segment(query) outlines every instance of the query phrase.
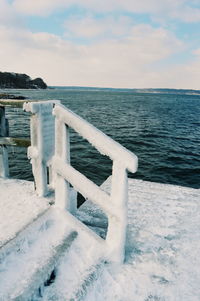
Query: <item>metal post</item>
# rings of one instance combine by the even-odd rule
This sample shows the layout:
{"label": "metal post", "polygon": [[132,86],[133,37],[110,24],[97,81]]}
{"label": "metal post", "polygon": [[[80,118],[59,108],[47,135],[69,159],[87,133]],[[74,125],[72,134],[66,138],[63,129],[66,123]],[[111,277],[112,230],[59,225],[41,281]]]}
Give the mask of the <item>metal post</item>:
{"label": "metal post", "polygon": [[[0,145],[0,177],[4,177],[4,178],[9,176],[9,172],[8,157],[7,147],[4,145]],[[9,135],[9,128],[8,121],[5,117],[5,107],[1,106],[0,107],[0,137],[5,137]]]}

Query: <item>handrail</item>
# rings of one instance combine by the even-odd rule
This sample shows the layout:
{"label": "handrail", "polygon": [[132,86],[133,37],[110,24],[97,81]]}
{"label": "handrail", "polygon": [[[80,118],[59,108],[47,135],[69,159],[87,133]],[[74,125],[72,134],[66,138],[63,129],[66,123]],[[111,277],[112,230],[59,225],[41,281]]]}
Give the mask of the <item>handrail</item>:
{"label": "handrail", "polygon": [[[8,153],[7,148],[5,144],[1,145],[0,146],[0,177],[1,177],[5,178],[9,176],[9,172],[8,157]],[[9,135],[9,126],[8,121],[5,115],[5,107],[0,105],[0,137],[4,137]]]}
{"label": "handrail", "polygon": [[49,100],[51,101],[24,102],[23,109],[27,112],[32,113],[31,120],[30,130],[31,134],[31,145],[28,149],[28,158],[31,159],[32,167],[35,183],[36,191],[39,196],[46,196],[49,192],[49,188],[48,184],[53,185],[51,166],[50,162],[52,157],[54,153],[55,144],[54,140],[55,132],[55,119],[52,113],[53,108],[56,103],[60,103],[60,100]]}
{"label": "handrail", "polygon": [[5,105],[4,100],[0,100],[0,177],[4,178],[9,177],[9,171],[8,156],[8,152],[7,147],[9,146],[24,147],[28,147],[30,144],[30,139],[18,138],[13,137],[9,137],[9,123],[7,118],[6,117]]}
{"label": "handrail", "polygon": [[2,145],[8,146],[25,147],[31,146],[30,145],[31,142],[30,139],[21,138],[9,137],[0,137],[0,146],[4,146]]}
{"label": "handrail", "polygon": [[[31,160],[36,189],[37,193],[41,196],[48,194],[50,184],[55,190],[55,206],[73,213],[76,209],[76,201],[74,191],[71,189],[70,184],[84,196],[101,208],[108,218],[108,228],[105,242],[105,246],[107,251],[107,258],[111,261],[122,263],[124,261],[127,219],[128,184],[127,171],[136,172],[138,160],[135,155],[80,117],[63,106],[57,101],[26,102],[23,107],[26,111],[32,113],[31,120],[31,145],[28,149],[28,155]],[[111,192],[110,196],[103,190],[71,166],[70,161],[70,144],[69,127],[71,127],[78,133],[86,139],[101,153],[110,157],[113,161]],[[0,142],[7,144],[17,142],[7,136],[5,113],[5,109],[1,107],[1,123]],[[7,176],[6,163],[6,150],[3,145],[0,160],[0,171],[3,170],[2,175]],[[1,167],[3,161],[4,166]]]}
{"label": "handrail", "polygon": [[57,104],[54,109],[54,114],[63,122],[74,129],[78,133],[90,142],[101,154],[109,156],[113,160],[117,160],[121,162],[127,169],[133,173],[135,173],[137,169],[137,157],[131,152],[117,142],[112,139],[99,130],[89,123],[76,114],[65,107],[61,105],[57,106]]}
{"label": "handrail", "polygon": [[[105,242],[105,246],[107,251],[107,257],[110,261],[119,262],[124,262],[127,219],[128,183],[127,171],[135,172],[137,169],[138,157],[83,119],[55,101],[45,101],[41,102],[24,104],[24,109],[32,113],[31,122],[31,145],[28,149],[28,155],[31,160],[36,186],[36,190],[39,195],[44,195],[48,193],[47,169],[51,176],[51,186],[55,191],[55,205],[63,210],[67,210],[73,214],[77,207],[74,191],[70,186],[70,184],[85,197],[101,208],[108,218],[108,228]],[[112,193],[108,194],[86,177],[71,166],[70,161],[70,138],[69,127],[73,128],[74,130],[86,139],[101,153],[110,157],[113,161],[111,192]]]}
{"label": "handrail", "polygon": [[99,187],[85,176],[78,171],[69,164],[63,164],[63,160],[56,158],[54,158],[53,163],[53,169],[60,175],[68,181],[74,188],[74,189],[78,191],[87,198],[92,200],[98,205],[105,211],[111,215],[112,215],[114,210],[112,208],[109,201],[109,195],[105,192],[103,190],[99,189]]}
{"label": "handrail", "polygon": [[[63,106],[55,104],[53,111],[55,118],[55,154],[52,161],[52,170],[55,175],[55,205],[63,209],[70,210],[73,214],[74,206],[73,202],[70,196],[70,184],[80,192],[84,196],[88,198],[102,209],[106,214],[108,218],[108,229],[106,239],[107,250],[108,252],[107,257],[112,261],[121,263],[124,261],[127,220],[128,183],[127,170],[134,172],[137,170],[137,165],[138,161],[136,156],[122,146],[80,117]],[[71,127],[82,136],[86,139],[103,154],[109,156],[113,161],[111,196],[107,194],[103,190],[88,179],[70,165],[70,148],[69,127]]]}

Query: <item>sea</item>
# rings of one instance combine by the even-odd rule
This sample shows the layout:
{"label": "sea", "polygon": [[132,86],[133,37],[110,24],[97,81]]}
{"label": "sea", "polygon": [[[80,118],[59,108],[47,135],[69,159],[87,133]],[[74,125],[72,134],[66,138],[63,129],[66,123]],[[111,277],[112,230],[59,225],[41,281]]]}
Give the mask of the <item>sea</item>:
{"label": "sea", "polygon": [[[1,93],[5,92],[17,95],[22,95],[30,99],[43,100],[51,100],[60,99],[62,104],[79,115],[138,156],[139,162],[138,170],[135,174],[129,173],[129,177],[149,181],[172,184],[196,188],[200,188],[200,94],[173,90],[155,90],[108,89],[71,87],[53,87],[46,90],[2,90]],[[102,155],[85,140],[72,130],[70,131],[71,139],[70,147],[71,157],[71,164],[99,186],[112,173],[112,160]],[[9,147],[10,176],[18,179],[33,180],[31,165],[27,157],[27,148]],[[10,124],[10,137],[30,138],[30,115],[19,108],[7,107],[6,114]]]}

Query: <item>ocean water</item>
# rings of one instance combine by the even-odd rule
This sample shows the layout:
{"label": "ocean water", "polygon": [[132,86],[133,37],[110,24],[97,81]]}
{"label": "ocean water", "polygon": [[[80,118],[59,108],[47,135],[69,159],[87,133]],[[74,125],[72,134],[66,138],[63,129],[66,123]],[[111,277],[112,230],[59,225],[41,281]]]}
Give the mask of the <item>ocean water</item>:
{"label": "ocean water", "polygon": [[[62,103],[137,155],[139,159],[139,167],[136,174],[129,174],[129,176],[139,179],[164,183],[168,183],[197,188],[200,188],[200,95],[195,95],[159,93],[137,93],[130,90],[78,89],[62,89],[57,88],[45,90],[18,90],[6,91],[10,93],[23,95],[33,99],[49,100],[50,99],[60,99]],[[90,144],[71,130],[71,164],[99,185],[111,174],[112,162],[106,157],[99,154]],[[31,166],[27,158],[25,148],[9,147],[10,176],[17,178],[32,180]],[[21,137],[29,137],[29,114],[25,113],[20,109],[8,107],[6,111],[10,126],[10,136]]]}

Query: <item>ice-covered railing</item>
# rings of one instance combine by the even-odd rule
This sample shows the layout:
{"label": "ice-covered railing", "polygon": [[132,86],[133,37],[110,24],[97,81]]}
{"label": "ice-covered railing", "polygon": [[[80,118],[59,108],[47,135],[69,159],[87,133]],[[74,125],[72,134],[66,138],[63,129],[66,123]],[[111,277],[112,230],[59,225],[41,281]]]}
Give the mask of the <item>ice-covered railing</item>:
{"label": "ice-covered railing", "polygon": [[[9,159],[8,152],[8,146],[27,147],[30,143],[29,139],[23,138],[10,137],[9,134],[9,122],[7,118],[6,117],[6,106],[9,104],[11,107],[13,104],[13,100],[6,100],[0,99],[0,177],[5,178],[9,177],[9,162],[8,157]],[[16,105],[16,102],[14,102],[14,105]]]}
{"label": "ice-covered railing", "polygon": [[32,168],[33,173],[35,182],[35,186],[38,196],[45,196],[49,191],[49,187],[53,186],[54,183],[52,179],[52,175],[51,160],[54,154],[55,146],[55,118],[52,114],[53,106],[54,108],[55,103],[61,103],[58,101],[45,101],[41,102],[28,102],[24,103],[23,109],[28,112],[32,112],[30,128],[31,140],[31,145],[28,149],[28,156],[31,160]]}
{"label": "ice-covered railing", "polygon": [[[70,184],[85,197],[99,206],[106,214],[108,218],[108,229],[105,243],[108,251],[108,256],[111,261],[123,262],[124,258],[124,249],[126,236],[127,216],[128,186],[127,171],[136,172],[138,162],[137,157],[132,153],[80,117],[63,106],[56,104],[53,110],[55,117],[55,153],[52,165],[52,169],[56,176],[55,189],[55,204],[59,207],[73,212],[74,208],[73,198],[70,197]],[[90,142],[101,154],[109,156],[113,161],[112,180],[111,195],[108,194],[82,174],[75,169],[70,164],[70,146],[69,127],[73,128],[75,131]]]}
{"label": "ice-covered railing", "polygon": [[[105,244],[108,259],[117,262],[123,262],[124,258],[124,249],[126,236],[127,216],[128,186],[127,171],[136,172],[138,160],[135,155],[77,115],[55,101],[44,101],[46,102],[28,103],[24,104],[24,109],[32,113],[31,122],[31,146],[28,150],[28,155],[31,159],[35,181],[37,193],[42,196],[47,194],[50,186],[55,189],[55,206],[73,213],[77,208],[76,198],[72,197],[72,191],[71,185],[86,198],[99,206],[108,217],[108,229]],[[73,128],[76,132],[86,139],[102,154],[110,157],[113,162],[111,195],[108,194],[86,177],[71,166],[70,161],[70,146],[69,127]]]}

